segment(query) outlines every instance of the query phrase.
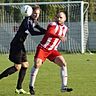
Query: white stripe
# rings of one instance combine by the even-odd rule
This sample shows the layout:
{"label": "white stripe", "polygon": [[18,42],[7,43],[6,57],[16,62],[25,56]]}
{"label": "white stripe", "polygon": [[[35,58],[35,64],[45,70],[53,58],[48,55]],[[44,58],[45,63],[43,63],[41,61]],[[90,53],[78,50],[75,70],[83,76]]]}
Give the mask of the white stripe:
{"label": "white stripe", "polygon": [[50,44],[50,43],[52,39],[53,38],[48,38],[47,42],[42,46],[45,48]]}
{"label": "white stripe", "polygon": [[59,45],[61,41],[57,42],[59,43],[54,47],[54,50],[57,50],[58,46]]}
{"label": "white stripe", "polygon": [[33,23],[33,27],[35,27],[35,25],[37,24]]}
{"label": "white stripe", "polygon": [[25,33],[29,34],[29,31],[27,30],[26,29]]}
{"label": "white stripe", "polygon": [[59,39],[57,38],[56,38],[52,45],[48,48],[48,50],[52,50],[54,47],[54,45],[55,47]]}
{"label": "white stripe", "polygon": [[63,34],[64,38],[68,28],[64,25],[63,27],[66,29],[62,30],[63,32]]}
{"label": "white stripe", "polygon": [[57,33],[59,26],[57,25],[56,24],[55,33]]}
{"label": "white stripe", "polygon": [[60,27],[59,34],[57,35],[61,36],[63,32],[62,27],[63,26],[58,26]]}

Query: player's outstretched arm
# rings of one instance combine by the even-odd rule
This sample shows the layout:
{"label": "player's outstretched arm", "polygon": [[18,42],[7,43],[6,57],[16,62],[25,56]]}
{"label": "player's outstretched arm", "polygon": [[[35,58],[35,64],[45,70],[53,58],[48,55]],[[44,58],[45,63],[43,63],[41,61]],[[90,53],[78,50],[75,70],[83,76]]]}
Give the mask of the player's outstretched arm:
{"label": "player's outstretched arm", "polygon": [[34,27],[37,28],[40,32],[41,34],[45,34],[46,33],[46,29],[45,29],[38,24]]}
{"label": "player's outstretched arm", "polygon": [[45,34],[39,31],[34,30],[34,28],[32,28],[28,30],[32,36],[41,35]]}

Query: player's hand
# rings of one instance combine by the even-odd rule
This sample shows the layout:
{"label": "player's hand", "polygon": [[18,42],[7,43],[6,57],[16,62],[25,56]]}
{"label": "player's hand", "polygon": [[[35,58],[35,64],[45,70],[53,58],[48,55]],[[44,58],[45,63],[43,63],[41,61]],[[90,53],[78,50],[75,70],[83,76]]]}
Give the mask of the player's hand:
{"label": "player's hand", "polygon": [[63,42],[65,42],[67,39],[67,37],[60,36],[59,39]]}

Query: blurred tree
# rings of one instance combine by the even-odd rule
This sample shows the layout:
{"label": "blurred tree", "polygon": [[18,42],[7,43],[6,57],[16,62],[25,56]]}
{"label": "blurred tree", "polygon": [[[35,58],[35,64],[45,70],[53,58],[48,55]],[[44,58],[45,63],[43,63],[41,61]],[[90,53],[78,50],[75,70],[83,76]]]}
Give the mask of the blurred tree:
{"label": "blurred tree", "polygon": [[[10,3],[13,2],[13,3],[19,3],[19,2],[62,2],[63,1],[64,2],[64,1],[85,1],[85,2],[89,2],[89,19],[90,21],[94,21],[95,20],[96,21],[96,0],[0,0],[0,3],[5,3],[5,2],[8,3],[8,2]],[[41,6],[44,12],[44,10],[48,10],[50,15],[53,15],[49,17],[51,18],[54,14],[53,14],[54,12],[52,12],[49,7],[48,8],[45,5]],[[12,13],[13,12],[13,9],[12,8],[5,7],[6,12]],[[14,11],[14,14],[16,12],[16,13],[19,13],[19,10],[16,9],[14,9],[15,11]],[[14,19],[17,19],[15,17],[17,17],[16,14],[14,15]],[[2,12],[1,8],[2,9],[0,5],[0,10]],[[19,15],[18,18],[19,18]],[[55,11],[55,10],[54,11]],[[18,12],[17,11],[18,11]]]}
{"label": "blurred tree", "polygon": [[[19,22],[20,21],[22,16],[21,17],[20,10],[21,9],[14,7],[13,10],[14,10],[13,13],[14,20],[15,22]],[[13,0],[13,3],[18,3],[23,2],[23,0]]]}
{"label": "blurred tree", "polygon": [[0,0],[0,3],[4,3],[5,0]]}
{"label": "blurred tree", "polygon": [[96,21],[96,1],[94,0],[88,0],[89,2],[89,20],[92,21]]}

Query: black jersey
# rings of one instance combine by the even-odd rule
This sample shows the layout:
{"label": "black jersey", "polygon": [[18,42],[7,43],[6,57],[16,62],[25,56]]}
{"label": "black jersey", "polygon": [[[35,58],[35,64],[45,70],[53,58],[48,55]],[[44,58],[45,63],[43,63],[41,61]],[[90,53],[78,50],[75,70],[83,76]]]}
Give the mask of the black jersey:
{"label": "black jersey", "polygon": [[[40,35],[45,34],[45,32],[46,30],[39,26],[37,22],[37,21],[32,20],[32,18],[30,17],[25,17],[25,18],[22,22],[16,34],[11,43],[11,45],[16,45],[24,43],[24,42],[26,38],[29,33],[33,36],[36,35]],[[35,27],[36,29],[37,27],[38,31],[34,30]]]}
{"label": "black jersey", "polygon": [[[26,51],[24,45],[24,41],[25,41],[27,36],[29,33],[33,36],[36,35],[40,35],[45,34],[46,30],[39,26],[37,22],[37,21],[32,20],[32,18],[30,17],[25,17],[25,18],[22,22],[17,32],[10,45],[9,59],[13,62],[17,64],[21,64],[21,62],[26,62],[27,60]],[[34,28],[38,29],[38,31],[35,31]]]}

